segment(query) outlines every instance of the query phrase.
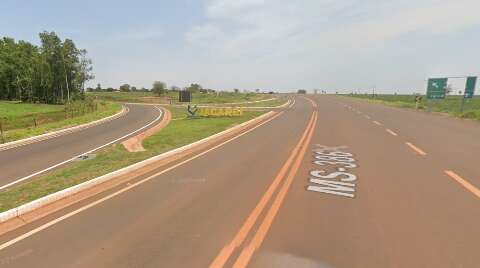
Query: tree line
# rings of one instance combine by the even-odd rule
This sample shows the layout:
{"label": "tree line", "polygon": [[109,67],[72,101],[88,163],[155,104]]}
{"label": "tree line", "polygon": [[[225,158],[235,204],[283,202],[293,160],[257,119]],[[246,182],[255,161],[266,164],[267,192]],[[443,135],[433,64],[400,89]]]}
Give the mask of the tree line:
{"label": "tree line", "polygon": [[20,100],[26,102],[36,102],[54,104],[61,104],[70,102],[71,100],[82,99],[84,96],[84,90],[85,82],[94,78],[92,71],[92,61],[88,59],[86,50],[77,48],[73,40],[69,39],[62,40],[55,32],[45,32],[39,34],[40,42],[39,46],[21,40],[17,42],[12,38],[6,37],[0,38],[0,100]]}

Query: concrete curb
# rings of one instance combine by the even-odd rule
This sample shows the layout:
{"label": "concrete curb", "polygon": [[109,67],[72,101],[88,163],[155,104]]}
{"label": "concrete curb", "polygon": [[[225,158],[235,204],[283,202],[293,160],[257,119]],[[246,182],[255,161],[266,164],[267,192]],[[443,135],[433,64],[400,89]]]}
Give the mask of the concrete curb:
{"label": "concrete curb", "polygon": [[105,182],[153,163],[179,153],[183,152],[192,148],[242,128],[248,125],[253,124],[271,116],[276,112],[271,111],[262,115],[213,135],[192,143],[172,150],[120,169],[104,175],[79,184],[45,196],[38,199],[1,213],[0,214],[0,223],[2,223],[30,212],[64,198],[75,194]]}
{"label": "concrete curb", "polygon": [[62,129],[44,134],[23,139],[10,142],[4,144],[0,144],[0,151],[4,151],[10,149],[22,146],[41,141],[60,136],[85,129],[94,126],[116,119],[124,115],[130,111],[125,105],[122,105],[122,110],[115,114],[92,122],[68,128]]}

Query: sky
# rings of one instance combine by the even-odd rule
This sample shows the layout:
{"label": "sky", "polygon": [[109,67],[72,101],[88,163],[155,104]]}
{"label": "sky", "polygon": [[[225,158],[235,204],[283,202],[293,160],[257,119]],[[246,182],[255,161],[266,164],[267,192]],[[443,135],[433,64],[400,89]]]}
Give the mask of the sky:
{"label": "sky", "polygon": [[[378,93],[402,93],[425,92],[427,77],[480,75],[480,0],[301,0],[138,0],[134,1],[110,0],[63,1],[59,0],[2,0],[0,6],[0,35],[39,44],[38,33],[44,31],[55,31],[60,37],[73,39],[78,47],[86,49],[93,62],[95,79],[89,82],[90,87],[99,83],[104,87],[118,87],[125,82],[133,86],[150,88],[153,81],[159,80],[171,85],[183,87],[197,82],[204,87],[222,90],[249,90],[258,89],[286,92],[302,88],[344,92],[370,92],[375,88]],[[452,80],[454,87],[462,88],[464,80]]]}

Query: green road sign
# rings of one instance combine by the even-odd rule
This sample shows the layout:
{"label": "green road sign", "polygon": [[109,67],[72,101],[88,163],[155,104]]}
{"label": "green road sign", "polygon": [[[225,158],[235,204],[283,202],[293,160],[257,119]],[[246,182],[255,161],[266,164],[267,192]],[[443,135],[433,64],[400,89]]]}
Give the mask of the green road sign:
{"label": "green road sign", "polygon": [[446,94],[446,90],[448,78],[432,78],[428,80],[427,93],[427,98],[430,99],[444,99]]}
{"label": "green road sign", "polygon": [[464,98],[473,98],[475,90],[476,85],[477,77],[468,77],[466,81],[466,85],[465,89]]}

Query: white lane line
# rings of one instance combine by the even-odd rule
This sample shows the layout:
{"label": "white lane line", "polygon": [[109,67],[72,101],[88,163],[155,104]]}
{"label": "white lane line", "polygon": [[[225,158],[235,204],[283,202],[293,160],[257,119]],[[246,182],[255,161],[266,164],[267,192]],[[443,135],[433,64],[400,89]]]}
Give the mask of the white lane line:
{"label": "white lane line", "polygon": [[382,124],[381,123],[377,121],[373,121],[373,123],[375,123],[377,125],[381,126]]}
{"label": "white lane line", "polygon": [[161,119],[163,113],[161,109],[157,107],[155,107],[159,112],[159,113],[158,117],[146,125],[140,128],[121,137],[111,141],[105,144],[90,150],[77,155],[69,159],[62,162],[56,164],[47,168],[34,173],[4,185],[0,187],[0,190],[2,190],[18,183],[29,179],[33,177],[53,169],[57,167],[67,163],[83,155],[88,154],[103,148],[117,142],[146,128],[155,123],[159,120]]}
{"label": "white lane line", "polygon": [[420,155],[425,156],[426,154],[425,152],[411,143],[410,142],[406,142],[406,145],[409,146],[409,147]]}
{"label": "white lane line", "polygon": [[480,189],[479,189],[469,182],[461,177],[459,175],[454,172],[450,170],[446,170],[445,173],[452,178],[462,185],[462,186],[475,195],[480,198]]}
{"label": "white lane line", "polygon": [[99,204],[112,198],[118,195],[142,184],[156,177],[174,169],[185,164],[210,152],[248,133],[280,116],[284,112],[281,112],[256,126],[211,148],[196,155],[170,167],[139,181],[100,199],[71,212],[53,220],[42,225],[26,233],[4,243],[0,245],[0,251],[39,232],[53,225],[71,217],[94,206]]}
{"label": "white lane line", "polygon": [[399,135],[390,129],[386,129],[387,132],[394,136],[398,136]]}
{"label": "white lane line", "polygon": [[367,119],[371,119],[371,117],[367,115],[365,115],[366,120]]}

